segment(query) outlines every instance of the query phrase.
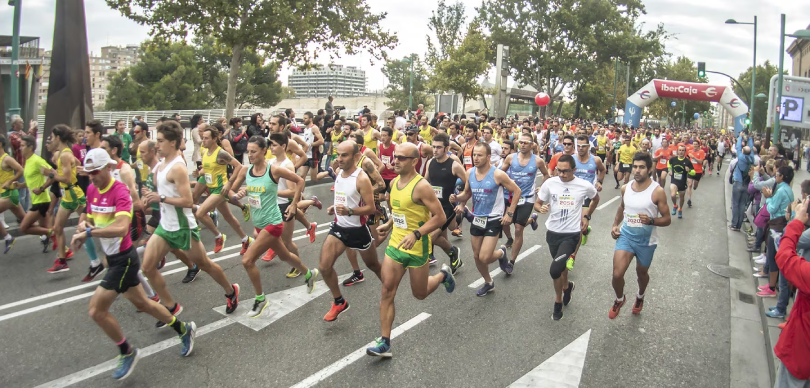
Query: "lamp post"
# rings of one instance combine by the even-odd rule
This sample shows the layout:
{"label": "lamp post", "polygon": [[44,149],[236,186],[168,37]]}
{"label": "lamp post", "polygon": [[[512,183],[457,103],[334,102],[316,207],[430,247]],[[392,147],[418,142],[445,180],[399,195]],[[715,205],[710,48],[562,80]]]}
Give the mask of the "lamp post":
{"label": "lamp post", "polygon": [[785,37],[790,37],[802,39],[810,39],[810,30],[805,29],[796,31],[792,34],[785,34],[785,14],[781,14],[780,39],[780,45],[779,62],[777,86],[777,93],[776,100],[779,107],[779,114],[776,115],[773,126],[773,134],[774,138],[780,134],[780,124],[781,118],[778,116],[783,112],[782,101],[783,78],[784,52],[785,52],[784,43]]}
{"label": "lamp post", "polygon": [[757,17],[755,14],[753,23],[747,22],[738,22],[734,19],[730,19],[726,20],[726,24],[753,25],[754,29],[753,61],[752,74],[752,79],[751,94],[749,110],[749,117],[753,124],[754,110],[755,100],[753,97],[755,93],[756,75],[756,53],[757,31]]}
{"label": "lamp post", "polygon": [[14,7],[13,18],[12,46],[10,76],[10,95],[9,108],[8,110],[9,116],[19,115],[21,110],[19,100],[19,66],[17,62],[19,58],[19,48],[20,24],[22,0],[13,0],[8,3]]}
{"label": "lamp post", "polygon": [[411,54],[409,58],[404,58],[402,61],[410,64],[410,76],[409,99],[409,107],[408,105],[409,110],[412,109],[413,101],[413,78],[414,58],[415,54]]}

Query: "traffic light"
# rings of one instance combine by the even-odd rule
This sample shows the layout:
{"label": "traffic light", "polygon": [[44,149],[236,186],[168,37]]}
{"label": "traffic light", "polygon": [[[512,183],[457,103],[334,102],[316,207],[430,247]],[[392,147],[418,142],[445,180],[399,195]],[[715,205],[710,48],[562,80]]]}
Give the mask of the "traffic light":
{"label": "traffic light", "polygon": [[698,77],[700,77],[701,78],[706,76],[705,63],[706,62],[698,62],[697,67],[698,65]]}
{"label": "traffic light", "polygon": [[750,115],[751,114],[747,114],[745,120],[744,119],[745,126],[749,126],[751,124]]}

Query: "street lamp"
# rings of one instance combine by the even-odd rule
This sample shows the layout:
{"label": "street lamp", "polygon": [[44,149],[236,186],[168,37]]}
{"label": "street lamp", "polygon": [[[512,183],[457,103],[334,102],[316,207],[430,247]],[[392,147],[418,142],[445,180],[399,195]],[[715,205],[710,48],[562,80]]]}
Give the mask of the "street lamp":
{"label": "street lamp", "polygon": [[412,109],[413,101],[413,76],[414,58],[415,54],[411,54],[409,58],[403,58],[402,61],[410,64],[410,77],[409,98],[409,110]]}
{"label": "street lamp", "polygon": [[[753,96],[755,92],[756,76],[756,52],[757,30],[757,17],[755,14],[753,23],[747,22],[738,22],[734,19],[730,19],[726,20],[725,24],[753,25],[754,29],[754,41],[753,58],[752,77],[751,96]],[[749,117],[752,123],[753,122],[755,99],[751,97],[749,109]]]}
{"label": "street lamp", "polygon": [[810,39],[810,30],[805,29],[796,31],[792,34],[785,34],[785,14],[781,14],[780,41],[779,67],[778,70],[777,93],[777,103],[780,108],[779,112],[776,116],[773,127],[774,130],[773,137],[780,133],[780,123],[781,119],[779,116],[784,108],[781,108],[782,102],[783,74],[784,51],[785,53],[784,41],[785,37],[790,37],[802,39]]}
{"label": "street lamp", "polygon": [[11,69],[10,67],[10,97],[8,113],[10,117],[16,114],[20,114],[19,89],[19,67],[17,62],[19,61],[19,47],[20,27],[22,0],[8,1],[8,5],[15,7],[14,8],[13,15],[12,38]]}

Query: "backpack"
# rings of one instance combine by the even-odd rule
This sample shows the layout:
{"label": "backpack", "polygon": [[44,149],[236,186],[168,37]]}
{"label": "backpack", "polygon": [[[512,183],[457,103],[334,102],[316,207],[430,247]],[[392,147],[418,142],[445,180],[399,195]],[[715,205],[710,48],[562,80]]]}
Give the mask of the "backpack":
{"label": "backpack", "polygon": [[240,135],[241,135],[241,131],[236,131],[232,129],[228,134],[227,138],[230,142],[235,155],[236,153],[241,155],[245,154],[248,142],[248,138],[247,134],[240,139],[237,143],[234,139]]}
{"label": "backpack", "polygon": [[[751,164],[755,161],[748,155],[741,155],[741,157],[745,157],[748,162],[745,170],[740,169],[742,180],[743,185],[747,187],[750,182],[751,178],[748,173],[750,172]],[[733,185],[733,173],[729,175],[729,183]],[[739,168],[740,165],[738,161],[735,165],[735,170]]]}

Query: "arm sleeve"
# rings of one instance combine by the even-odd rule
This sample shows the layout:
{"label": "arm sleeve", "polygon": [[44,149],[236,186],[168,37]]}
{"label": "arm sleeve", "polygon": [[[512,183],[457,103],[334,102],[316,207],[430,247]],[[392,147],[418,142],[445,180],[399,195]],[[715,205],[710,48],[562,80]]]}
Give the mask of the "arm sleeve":
{"label": "arm sleeve", "polygon": [[810,291],[810,263],[796,253],[797,243],[804,229],[804,225],[799,220],[793,220],[787,226],[784,234],[781,240],[780,247],[776,255],[776,261],[782,275],[792,284],[805,293]]}

